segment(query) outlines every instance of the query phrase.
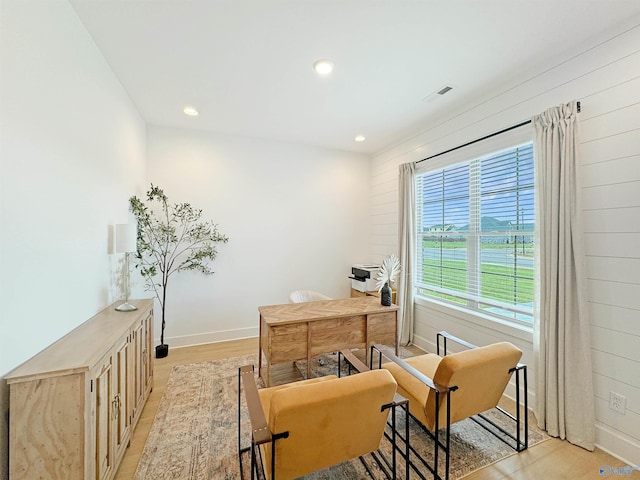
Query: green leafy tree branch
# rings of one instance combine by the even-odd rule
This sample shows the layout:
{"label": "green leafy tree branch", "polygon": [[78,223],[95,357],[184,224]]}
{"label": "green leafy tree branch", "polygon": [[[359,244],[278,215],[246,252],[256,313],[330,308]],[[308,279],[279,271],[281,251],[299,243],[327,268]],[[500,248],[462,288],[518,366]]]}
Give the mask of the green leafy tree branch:
{"label": "green leafy tree branch", "polygon": [[201,221],[202,210],[195,208],[188,203],[179,203],[171,204],[162,189],[152,184],[146,195],[146,203],[133,195],[129,200],[130,208],[137,221],[137,267],[144,279],[147,290],[153,291],[160,304],[162,321],[160,344],[164,345],[165,311],[169,278],[180,271],[195,270],[207,275],[213,274],[211,263],[217,255],[216,243],[228,243],[228,237],[220,233],[216,224],[210,221]]}

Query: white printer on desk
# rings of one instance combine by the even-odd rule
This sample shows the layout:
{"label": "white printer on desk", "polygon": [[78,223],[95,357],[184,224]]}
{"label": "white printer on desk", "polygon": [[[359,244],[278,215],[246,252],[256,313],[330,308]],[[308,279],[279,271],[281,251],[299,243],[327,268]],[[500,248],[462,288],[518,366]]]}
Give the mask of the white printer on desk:
{"label": "white printer on desk", "polygon": [[352,279],[352,288],[361,292],[376,291],[377,276],[380,266],[380,265],[361,264],[363,265],[356,265],[352,266],[352,275],[348,277]]}

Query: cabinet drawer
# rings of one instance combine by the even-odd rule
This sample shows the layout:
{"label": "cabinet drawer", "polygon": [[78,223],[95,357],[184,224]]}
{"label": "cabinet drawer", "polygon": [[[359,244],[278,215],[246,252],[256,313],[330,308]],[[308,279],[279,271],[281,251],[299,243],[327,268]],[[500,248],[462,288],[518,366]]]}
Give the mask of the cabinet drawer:
{"label": "cabinet drawer", "polygon": [[368,340],[369,344],[381,343],[384,344],[395,345],[396,341],[396,312],[389,312],[391,313],[371,314],[368,318]]}
{"label": "cabinet drawer", "polygon": [[307,358],[307,346],[308,328],[307,323],[297,323],[284,325],[272,326],[269,332],[269,341],[268,350],[270,354],[271,363],[276,363],[299,360]]}
{"label": "cabinet drawer", "polygon": [[312,322],[311,327],[311,356],[333,352],[345,348],[364,348],[366,340],[366,315],[355,316],[333,319],[321,320]]}

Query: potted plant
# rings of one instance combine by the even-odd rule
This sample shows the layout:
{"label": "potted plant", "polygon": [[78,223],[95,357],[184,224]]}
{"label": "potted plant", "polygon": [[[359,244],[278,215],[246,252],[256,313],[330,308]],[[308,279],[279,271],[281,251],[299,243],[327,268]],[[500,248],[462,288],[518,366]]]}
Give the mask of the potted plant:
{"label": "potted plant", "polygon": [[144,279],[147,290],[153,291],[160,304],[161,316],[161,328],[160,345],[156,346],[156,358],[162,358],[168,356],[168,345],[164,344],[165,317],[168,282],[171,276],[179,272],[189,270],[199,271],[207,275],[213,274],[210,265],[217,255],[216,244],[228,242],[228,238],[219,232],[216,223],[201,221],[202,211],[193,207],[187,203],[170,204],[162,189],[152,184],[146,195],[146,203],[133,195],[129,200],[130,208],[137,221],[137,267]]}

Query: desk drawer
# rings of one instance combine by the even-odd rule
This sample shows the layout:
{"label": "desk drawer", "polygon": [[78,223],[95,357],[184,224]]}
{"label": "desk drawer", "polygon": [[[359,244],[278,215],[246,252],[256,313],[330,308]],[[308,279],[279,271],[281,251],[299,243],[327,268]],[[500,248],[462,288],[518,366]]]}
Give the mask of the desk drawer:
{"label": "desk drawer", "polygon": [[395,345],[396,341],[396,312],[389,312],[391,313],[371,314],[368,317],[368,338],[369,344],[373,344],[378,343],[390,345]]}
{"label": "desk drawer", "polygon": [[315,321],[311,323],[311,343],[310,348],[312,356],[335,351],[345,348],[364,348],[366,340],[366,315],[359,315],[357,316],[347,317]]}
{"label": "desk drawer", "polygon": [[269,337],[269,344],[267,349],[270,353],[270,359],[272,364],[284,362],[288,362],[307,358],[307,346],[308,330],[307,323],[295,323],[297,324],[280,325],[271,327]]}

